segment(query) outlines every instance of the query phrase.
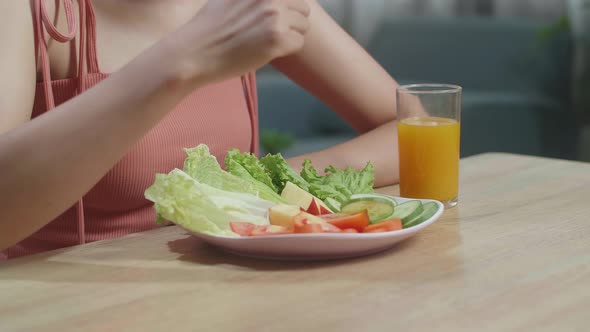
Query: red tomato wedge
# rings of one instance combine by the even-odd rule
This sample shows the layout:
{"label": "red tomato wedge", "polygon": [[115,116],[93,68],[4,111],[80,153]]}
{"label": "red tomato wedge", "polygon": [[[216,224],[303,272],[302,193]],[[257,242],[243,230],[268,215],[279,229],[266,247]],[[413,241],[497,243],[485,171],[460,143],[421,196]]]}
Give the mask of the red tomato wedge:
{"label": "red tomato wedge", "polygon": [[338,227],[329,223],[323,223],[321,225],[324,231],[325,232],[332,233],[336,233],[343,232],[341,231],[343,230]]}
{"label": "red tomato wedge", "polygon": [[294,233],[287,228],[283,226],[271,225],[266,225],[264,226],[256,226],[250,235],[253,236],[267,236],[285,234],[290,234]]}
{"label": "red tomato wedge", "polygon": [[321,224],[304,224],[302,225],[295,225],[294,232],[297,233],[323,233],[324,231]]}
{"label": "red tomato wedge", "polygon": [[332,219],[336,219],[344,217],[349,216],[349,214],[339,213],[328,213],[326,214],[322,214],[317,217],[319,217],[327,221],[331,220]]}
{"label": "red tomato wedge", "polygon": [[[301,227],[305,225],[321,225],[323,232],[328,233],[340,233],[341,229],[333,225],[328,223],[325,219],[312,215],[308,213],[300,213],[293,218],[293,224],[294,228]],[[297,233],[297,231],[294,232]]]}
{"label": "red tomato wedge", "polygon": [[233,232],[241,236],[250,236],[252,232],[257,226],[254,224],[246,222],[230,222],[230,227]]}
{"label": "red tomato wedge", "polygon": [[294,233],[287,228],[282,226],[270,225],[257,225],[247,222],[230,222],[230,227],[233,232],[241,236],[263,236],[285,234],[289,234]]}
{"label": "red tomato wedge", "polygon": [[344,214],[322,215],[321,218],[325,219],[329,223],[341,229],[354,229],[361,233],[369,224],[369,217],[367,211],[365,211],[358,213],[350,215]]}
{"label": "red tomato wedge", "polygon": [[366,227],[363,231],[364,233],[368,233],[387,232],[401,230],[402,228],[402,223],[401,219],[393,219],[375,224],[370,225]]}

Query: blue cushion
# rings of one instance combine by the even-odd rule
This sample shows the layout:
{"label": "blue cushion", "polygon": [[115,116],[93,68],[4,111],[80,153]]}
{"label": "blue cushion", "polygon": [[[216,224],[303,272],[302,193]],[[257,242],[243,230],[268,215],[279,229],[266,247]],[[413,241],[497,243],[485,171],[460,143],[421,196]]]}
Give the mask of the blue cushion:
{"label": "blue cushion", "polygon": [[346,135],[350,136],[355,134],[354,130],[340,117],[332,111],[322,102],[286,77],[278,73],[273,74],[266,74],[258,76],[259,109],[260,127],[276,129],[293,135],[298,138],[305,138],[315,136]]}
{"label": "blue cushion", "polygon": [[546,23],[519,18],[509,19],[468,17],[458,18],[413,18],[393,19],[383,24],[368,47],[369,52],[395,77],[403,82],[430,82],[453,83],[472,90],[517,92],[523,94],[542,94],[562,100],[569,99],[572,56],[572,42],[566,33],[544,43],[539,42],[538,35]]}
{"label": "blue cushion", "polygon": [[547,98],[526,96],[517,94],[479,92],[465,94],[463,102],[461,137],[461,145],[462,157],[485,152],[504,152],[557,157],[571,159],[576,157],[578,131],[573,113],[568,111],[567,107]]}

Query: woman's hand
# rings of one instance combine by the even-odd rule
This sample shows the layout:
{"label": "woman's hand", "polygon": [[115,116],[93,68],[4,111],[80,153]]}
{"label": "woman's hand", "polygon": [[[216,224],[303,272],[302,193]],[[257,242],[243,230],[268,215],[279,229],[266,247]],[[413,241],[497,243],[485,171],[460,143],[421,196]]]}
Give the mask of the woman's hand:
{"label": "woman's hand", "polygon": [[261,67],[274,59],[295,53],[303,47],[305,34],[309,28],[308,18],[311,10],[305,0],[210,0],[191,21],[163,41],[179,51],[175,57],[176,64],[174,76],[183,80],[196,79],[200,82],[209,83],[238,76]]}

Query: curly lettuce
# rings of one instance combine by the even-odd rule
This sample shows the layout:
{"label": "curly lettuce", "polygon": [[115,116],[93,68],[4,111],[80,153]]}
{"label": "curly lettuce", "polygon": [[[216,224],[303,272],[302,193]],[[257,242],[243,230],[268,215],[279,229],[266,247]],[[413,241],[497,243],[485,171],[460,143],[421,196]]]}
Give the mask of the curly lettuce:
{"label": "curly lettuce", "polygon": [[283,190],[287,182],[290,182],[307,191],[309,190],[309,183],[299,174],[292,168],[287,163],[280,153],[275,155],[269,154],[259,160],[264,166],[270,175],[274,184],[278,188],[279,192]]}
{"label": "curly lettuce", "polygon": [[215,157],[210,154],[209,148],[206,145],[202,144],[197,147],[190,149],[185,149],[187,156],[184,163],[184,171],[193,178],[200,182],[216,188],[228,191],[255,194],[266,200],[277,203],[283,203],[284,201],[273,189],[252,177],[249,173],[238,164],[236,164],[231,160],[225,161],[232,165],[233,174],[223,170]]}
{"label": "curly lettuce", "polygon": [[332,199],[340,203],[344,203],[349,200],[351,196],[355,194],[370,193],[374,191],[373,187],[374,183],[374,166],[369,162],[362,170],[357,171],[351,167],[340,169],[330,166],[325,169],[325,175],[319,175],[310,160],[305,160],[303,166],[301,173],[302,178],[306,180],[309,184],[309,192],[315,196],[323,200]]}

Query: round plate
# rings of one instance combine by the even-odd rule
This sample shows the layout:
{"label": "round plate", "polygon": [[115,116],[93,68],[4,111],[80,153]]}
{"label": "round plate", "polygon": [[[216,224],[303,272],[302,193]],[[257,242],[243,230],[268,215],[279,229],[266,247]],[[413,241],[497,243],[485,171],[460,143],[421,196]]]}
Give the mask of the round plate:
{"label": "round plate", "polygon": [[[231,253],[239,255],[258,258],[288,260],[321,260],[357,257],[372,254],[383,251],[392,247],[396,244],[416,234],[437,220],[443,214],[444,208],[442,202],[431,200],[420,200],[424,203],[435,202],[438,207],[437,212],[429,219],[418,225],[398,231],[379,233],[332,233],[310,234],[294,234],[253,237],[230,237],[191,232],[190,233],[209,244]],[[399,204],[411,199],[393,197]]]}

